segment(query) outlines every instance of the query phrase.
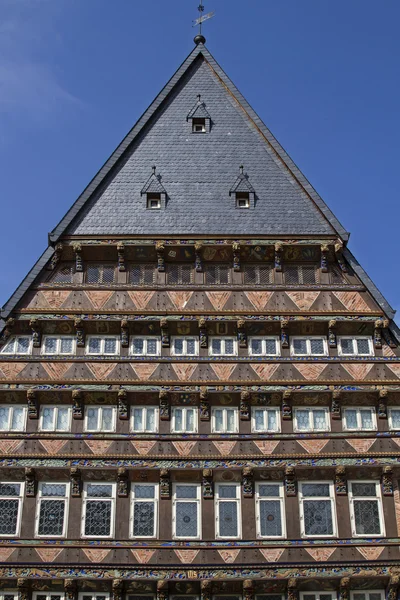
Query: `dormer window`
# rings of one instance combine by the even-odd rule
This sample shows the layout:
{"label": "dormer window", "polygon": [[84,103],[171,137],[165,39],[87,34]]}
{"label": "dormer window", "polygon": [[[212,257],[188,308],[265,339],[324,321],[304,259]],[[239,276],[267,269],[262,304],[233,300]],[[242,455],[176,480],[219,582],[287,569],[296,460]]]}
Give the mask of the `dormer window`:
{"label": "dormer window", "polygon": [[156,173],[156,168],[154,165],[152,168],[152,173],[144,186],[141,191],[141,195],[146,197],[146,208],[150,210],[156,210],[165,209],[166,205],[167,198],[167,194],[165,189],[161,182],[161,175]]}
{"label": "dormer window", "polygon": [[154,210],[161,209],[161,194],[152,193],[148,193],[147,196],[147,208],[150,209]]}
{"label": "dormer window", "polygon": [[192,133],[209,133],[211,126],[211,119],[210,115],[207,110],[205,104],[202,100],[200,95],[198,95],[198,99],[196,103],[190,111],[187,116],[187,120],[191,128]]}
{"label": "dormer window", "polygon": [[239,175],[236,180],[229,192],[229,195],[234,197],[235,201],[235,207],[238,209],[253,209],[255,206],[255,191],[250,182],[248,176],[244,171],[243,165],[240,165]]}
{"label": "dormer window", "polygon": [[192,120],[192,129],[193,133],[206,133],[206,119],[204,118],[195,118],[193,119]]}
{"label": "dormer window", "polygon": [[244,209],[246,209],[250,207],[250,200],[249,193],[247,192],[240,192],[236,193],[236,204],[237,208]]}

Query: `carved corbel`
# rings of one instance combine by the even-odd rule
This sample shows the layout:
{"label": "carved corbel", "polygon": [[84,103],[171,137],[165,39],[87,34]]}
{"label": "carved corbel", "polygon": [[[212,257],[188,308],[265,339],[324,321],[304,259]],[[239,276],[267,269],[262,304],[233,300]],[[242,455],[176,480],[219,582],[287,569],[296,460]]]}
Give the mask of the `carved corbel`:
{"label": "carved corbel", "polygon": [[332,419],[338,420],[341,419],[341,400],[342,394],[340,390],[334,390],[332,394],[332,398],[331,411]]}
{"label": "carved corbel", "polygon": [[64,580],[64,588],[66,596],[66,600],[76,600],[77,594],[77,581],[74,579],[69,578]]}
{"label": "carved corbel", "polygon": [[325,244],[321,246],[321,272],[325,273],[328,272],[328,262],[329,246]]}
{"label": "carved corbel", "polygon": [[36,476],[34,468],[30,467],[26,467],[25,470],[25,496],[28,497],[35,497],[36,493]]}
{"label": "carved corbel", "polygon": [[124,467],[119,467],[117,473],[117,491],[118,497],[128,497],[129,493],[129,481],[128,470]]}
{"label": "carved corbel", "polygon": [[198,322],[199,330],[199,339],[200,347],[203,348],[208,348],[208,342],[207,325],[206,321],[204,318],[200,318]]}
{"label": "carved corbel", "polygon": [[32,339],[33,347],[37,348],[41,346],[41,325],[38,319],[34,318],[29,321],[29,326],[31,327],[32,331]]}
{"label": "carved corbel", "polygon": [[214,497],[213,475],[213,471],[210,469],[203,469],[202,474],[202,484],[203,498],[206,499],[213,499]]}
{"label": "carved corbel", "polygon": [[63,249],[63,244],[61,243],[57,243],[55,247],[55,250],[50,261],[50,269],[53,270],[56,268],[61,258],[62,253]]}
{"label": "carved corbel", "polygon": [[164,318],[160,320],[161,336],[161,343],[162,347],[170,347],[170,343],[169,326],[168,319]]}
{"label": "carved corbel", "polygon": [[240,400],[240,420],[245,421],[251,420],[250,419],[250,403],[251,395],[249,391],[245,390],[244,389],[241,393]]}
{"label": "carved corbel", "polygon": [[81,495],[82,486],[80,469],[76,467],[71,467],[70,469],[71,491],[71,496],[74,497],[80,497]]}
{"label": "carved corbel", "polygon": [[24,578],[18,578],[17,581],[18,596],[18,600],[29,600],[29,580]]}
{"label": "carved corbel", "polygon": [[201,583],[201,600],[211,600],[212,598],[212,581],[210,580],[202,580]]}
{"label": "carved corbel", "polygon": [[294,578],[292,578],[288,580],[287,589],[287,600],[298,600],[297,580]]}
{"label": "carved corbel", "polygon": [[122,600],[123,594],[123,580],[121,579],[114,579],[112,582],[112,600]]}
{"label": "carved corbel", "polygon": [[383,468],[382,479],[382,492],[384,496],[393,496],[393,470],[391,466],[386,466]]}
{"label": "carved corbel", "polygon": [[378,414],[378,418],[381,419],[387,419],[387,401],[388,391],[385,389],[380,389],[379,392]]}
{"label": "carved corbel", "polygon": [[376,349],[381,349],[382,347],[382,331],[384,324],[384,323],[383,319],[379,319],[375,321],[374,326],[374,345]]}
{"label": "carved corbel", "polygon": [[76,242],[72,244],[72,246],[75,256],[75,268],[76,272],[83,272],[82,250],[82,245],[78,242]]}
{"label": "carved corbel", "polygon": [[202,251],[203,245],[201,241],[195,243],[194,247],[195,253],[195,268],[196,272],[202,272],[203,270],[202,257]]}
{"label": "carved corbel", "polygon": [[247,348],[247,341],[248,343],[247,336],[246,321],[244,320],[239,320],[237,323],[237,335],[240,349],[241,348]]}
{"label": "carved corbel", "polygon": [[348,492],[347,487],[347,482],[346,471],[344,466],[338,466],[335,470],[335,485],[336,495],[347,495]]}
{"label": "carved corbel", "polygon": [[279,242],[275,244],[274,266],[276,272],[281,272],[282,270],[282,264],[283,244]]}
{"label": "carved corbel", "polygon": [[291,398],[292,394],[291,390],[286,390],[283,392],[282,399],[282,419],[285,420],[292,420],[292,411]]}
{"label": "carved corbel", "polygon": [[242,476],[243,496],[246,498],[252,498],[254,495],[254,476],[253,469],[249,467],[245,467],[242,471]]}
{"label": "carved corbel", "polygon": [[34,389],[29,389],[28,388],[27,393],[28,418],[34,420],[38,419],[39,414],[38,413],[38,408],[37,395]]}
{"label": "carved corbel", "polygon": [[15,324],[15,319],[13,318],[9,318],[6,322],[5,327],[1,335],[0,339],[0,343],[2,343],[6,342],[9,337],[11,336],[13,328],[14,328]]}
{"label": "carved corbel", "polygon": [[339,589],[340,590],[339,595],[339,600],[349,600],[350,592],[350,579],[349,577],[345,577],[340,580],[340,584]]}
{"label": "carved corbel", "polygon": [[128,395],[126,390],[122,389],[118,391],[118,414],[119,420],[128,420],[129,418],[128,401]]}
{"label": "carved corbel", "polygon": [[167,469],[161,469],[160,474],[160,497],[163,499],[169,499],[171,495],[171,490],[170,471]]}
{"label": "carved corbel", "polygon": [[170,410],[169,393],[165,390],[161,390],[159,393],[160,418],[160,420],[167,421],[171,420],[170,419]]}
{"label": "carved corbel", "polygon": [[85,345],[85,338],[84,323],[82,319],[81,318],[77,318],[74,320],[74,324],[76,332],[76,343],[77,347],[84,347]]}
{"label": "carved corbel", "polygon": [[393,338],[389,329],[389,327],[390,323],[388,319],[384,319],[383,322],[383,327],[382,334],[384,339],[386,343],[389,347],[394,349],[397,348],[397,344]]}
{"label": "carved corbel", "polygon": [[200,389],[200,408],[199,406],[200,414],[200,420],[203,421],[209,421],[210,419],[210,409],[209,396],[207,387],[203,386]]}
{"label": "carved corbel", "polygon": [[295,468],[293,467],[286,467],[285,472],[285,486],[286,496],[290,497],[291,496],[296,496],[297,494],[297,483],[296,479]]}
{"label": "carved corbel", "polygon": [[157,256],[157,267],[159,272],[164,272],[165,270],[165,249],[164,242],[160,241],[159,241],[155,244],[155,248]]}
{"label": "carved corbel", "polygon": [[78,420],[82,420],[83,418],[83,393],[81,390],[77,389],[72,391],[72,409],[73,419]]}
{"label": "carved corbel", "polygon": [[340,268],[343,273],[347,273],[348,270],[342,253],[343,251],[343,243],[339,242],[335,244],[335,256]]}
{"label": "carved corbel", "polygon": [[329,347],[332,348],[336,348],[337,346],[337,340],[336,331],[337,321],[335,320],[331,320],[329,321],[328,330],[328,339]]}
{"label": "carved corbel", "polygon": [[386,595],[387,600],[397,600],[398,596],[398,591],[400,580],[400,579],[399,575],[395,575],[390,578],[387,591],[387,597]]}
{"label": "carved corbel", "polygon": [[243,600],[254,600],[254,584],[253,580],[249,579],[247,579],[243,581]]}
{"label": "carved corbel", "polygon": [[233,270],[236,271],[240,271],[241,267],[240,258],[240,243],[236,242],[235,241],[232,245],[233,257]]}
{"label": "carved corbel", "polygon": [[118,265],[118,270],[122,272],[126,272],[125,257],[125,245],[121,242],[117,245]]}
{"label": "carved corbel", "polygon": [[284,348],[289,348],[289,335],[288,331],[289,321],[286,319],[284,319],[280,321],[281,331],[280,335],[281,339],[281,347]]}
{"label": "carved corbel", "polygon": [[128,320],[125,319],[121,321],[121,332],[120,337],[121,343],[121,347],[129,347],[129,324]]}

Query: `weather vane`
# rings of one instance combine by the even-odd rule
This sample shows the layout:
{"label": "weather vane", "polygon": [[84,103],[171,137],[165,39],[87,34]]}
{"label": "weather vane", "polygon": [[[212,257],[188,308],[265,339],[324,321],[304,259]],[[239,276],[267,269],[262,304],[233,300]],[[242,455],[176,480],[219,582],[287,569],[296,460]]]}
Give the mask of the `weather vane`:
{"label": "weather vane", "polygon": [[202,33],[202,23],[207,20],[211,18],[215,15],[215,11],[213,11],[203,15],[205,9],[203,4],[200,3],[198,7],[199,15],[197,19],[193,21],[193,27],[199,26],[199,34],[201,37]]}

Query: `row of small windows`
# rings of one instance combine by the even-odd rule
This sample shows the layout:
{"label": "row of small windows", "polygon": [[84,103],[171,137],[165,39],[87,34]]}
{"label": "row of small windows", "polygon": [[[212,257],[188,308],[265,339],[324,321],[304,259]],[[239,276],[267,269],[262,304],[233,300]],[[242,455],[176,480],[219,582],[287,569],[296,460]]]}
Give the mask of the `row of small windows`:
{"label": "row of small windows", "polygon": [[[334,484],[330,481],[300,481],[298,492],[300,515],[300,533],[302,538],[325,537],[338,537],[338,529]],[[111,538],[115,536],[116,498],[116,483],[101,482],[97,483],[83,482],[81,533],[82,538]],[[380,485],[378,481],[348,481],[351,529],[353,537],[385,537],[385,530]],[[35,536],[40,537],[66,537],[67,527],[70,483],[39,482],[35,520]],[[202,484],[174,483],[172,490],[172,535],[174,539],[191,540],[202,540]],[[255,482],[256,532],[257,538],[286,538],[284,486],[282,482]],[[157,538],[159,522],[159,485],[154,483],[133,483],[131,487],[129,528],[125,534],[131,538]],[[215,539],[238,539],[242,538],[241,487],[239,483],[215,483]],[[18,536],[20,531],[24,483],[0,483],[0,536]]]}
{"label": "row of small windows", "polygon": [[[285,265],[283,269],[284,282],[288,284],[313,285],[319,283],[320,277],[320,271],[319,266],[312,264],[299,265]],[[274,269],[272,264],[247,264],[242,267],[242,280],[235,284],[258,285],[274,284]],[[116,267],[112,264],[87,264],[85,274],[85,282],[89,284],[111,284],[116,282]],[[189,285],[194,283],[194,276],[195,270],[192,264],[186,263],[179,264],[166,264],[167,283],[171,285]],[[153,285],[158,267],[154,263],[130,265],[128,269],[128,282],[134,285]],[[216,264],[204,265],[204,283],[211,285],[220,285],[232,283],[232,268],[229,264],[222,263]],[[74,266],[72,263],[61,266],[52,277],[51,281],[58,283],[73,283]],[[329,276],[330,284],[341,284],[346,282],[342,273],[336,265],[330,265]]]}
{"label": "row of small windows", "polygon": [[[329,356],[329,351],[327,338],[323,336],[292,336],[290,342],[290,353],[292,357],[315,356]],[[372,336],[338,336],[337,344],[339,356],[374,356],[374,349]],[[87,335],[85,353],[89,355],[100,355],[111,356],[120,354],[120,340],[118,336]],[[74,355],[76,351],[76,340],[74,336],[47,336],[43,337],[41,353],[48,355]],[[248,350],[249,356],[280,356],[280,340],[278,336],[253,336],[248,338]],[[161,356],[161,340],[159,336],[132,336],[129,351],[130,356]],[[238,356],[238,345],[237,338],[233,336],[210,336],[208,350],[209,356]],[[199,356],[199,338],[195,336],[171,336],[171,354],[177,356]],[[30,336],[15,336],[10,339],[1,351],[2,354],[32,354],[32,340]]]}
{"label": "row of small windows", "polygon": [[[329,407],[303,407],[293,407],[293,432],[326,432],[331,430]],[[344,431],[377,431],[377,417],[375,407],[368,406],[342,407],[342,425]],[[117,408],[111,405],[93,406],[85,406],[84,432],[116,432]],[[39,430],[46,432],[67,432],[71,430],[72,407],[64,405],[54,406],[40,406],[39,423]],[[279,407],[264,407],[252,406],[251,411],[251,432],[256,433],[279,433],[281,429],[281,416]],[[159,406],[131,406],[130,430],[134,433],[159,433]],[[182,406],[172,406],[171,411],[171,433],[198,433],[199,411],[197,407]],[[211,433],[239,433],[239,411],[237,407],[211,407]],[[0,431],[9,432],[21,432],[26,430],[27,407],[23,405],[0,405]],[[400,407],[388,407],[389,430],[400,430]]]}
{"label": "row of small windows", "polygon": [[[350,600],[385,600],[385,589],[363,590],[350,590]],[[321,592],[313,591],[299,592],[299,600],[337,600],[337,593],[325,590]],[[61,592],[50,593],[46,592],[33,592],[32,600],[65,600],[65,594]],[[94,593],[90,592],[82,592],[78,594],[78,600],[111,600],[110,594],[107,592]],[[285,600],[285,594],[276,593],[274,594],[257,594],[254,596],[255,600]],[[126,600],[156,600],[156,594],[142,594],[138,595],[126,594]],[[0,600],[19,600],[18,591],[0,591]],[[171,595],[170,593],[169,600],[201,600],[201,596],[183,594]],[[243,600],[242,595],[232,594],[226,594],[222,595],[213,595],[211,600]]]}

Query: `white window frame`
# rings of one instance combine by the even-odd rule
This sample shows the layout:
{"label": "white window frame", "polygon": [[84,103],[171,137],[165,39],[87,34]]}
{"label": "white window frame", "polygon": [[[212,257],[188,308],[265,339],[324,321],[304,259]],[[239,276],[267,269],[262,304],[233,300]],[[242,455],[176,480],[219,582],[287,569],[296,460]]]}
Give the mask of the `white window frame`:
{"label": "white window frame", "polygon": [[[297,433],[316,432],[326,432],[331,431],[331,418],[329,407],[323,406],[297,406],[293,408],[293,431]],[[310,429],[306,430],[304,429],[300,429],[298,425],[297,414],[298,410],[309,410],[312,416],[311,421],[312,423]],[[326,422],[327,426],[326,429],[314,429],[314,417],[313,413],[318,410],[319,411],[324,411],[326,415]]]}
{"label": "white window frame", "polygon": [[[0,436],[2,432],[26,432],[27,414],[27,406],[18,404],[11,405],[7,404],[4,405],[0,404],[0,408],[10,409],[9,416],[9,424],[7,429],[0,429]],[[16,430],[18,429],[12,429],[11,426],[13,418],[13,414],[14,408],[23,408],[23,425],[22,429]]]}
{"label": "white window frame", "polygon": [[[237,356],[237,338],[233,336],[210,336],[209,339],[209,356]],[[213,353],[212,346],[212,342],[214,339],[218,339],[222,342],[221,347],[223,346],[223,350],[219,353]],[[226,354],[225,349],[225,340],[229,340],[233,341],[233,353],[231,354]]]}
{"label": "white window frame", "polygon": [[[290,355],[293,357],[312,356],[319,357],[328,356],[329,352],[328,351],[328,345],[326,336],[320,335],[310,336],[291,336],[290,341]],[[322,354],[313,354],[311,351],[311,339],[323,339],[324,353]],[[307,352],[304,354],[296,354],[294,351],[294,340],[306,340],[307,344]]]}
{"label": "white window frame", "polygon": [[[241,500],[241,485],[238,483],[221,483],[223,482],[215,484],[215,538],[218,539],[228,540],[241,539],[242,535],[242,523]],[[227,501],[231,502],[236,500],[237,506],[237,526],[238,536],[224,536],[220,535],[219,516],[219,504]],[[236,498],[219,498],[219,492],[220,486],[225,486],[236,487]]]}
{"label": "white window frame", "polygon": [[[95,481],[83,482],[82,501],[81,530],[81,538],[90,539],[98,537],[100,539],[110,539],[114,537],[115,533],[116,496],[116,483],[105,481],[107,482]],[[85,535],[86,511],[86,503],[92,501],[96,501],[96,498],[98,501],[109,500],[111,504],[110,533],[108,536],[101,536],[97,534],[89,535]],[[108,498],[90,497],[87,496],[87,489],[88,485],[110,485],[112,488],[112,497]]]}
{"label": "white window frame", "polygon": [[[158,433],[159,429],[159,406],[155,405],[142,405],[138,406],[131,406],[130,429],[131,433]],[[144,412],[144,416],[143,421],[144,427],[142,431],[134,430],[134,409],[140,409]],[[151,431],[145,428],[146,418],[146,413],[147,409],[155,409],[155,429]]]}
{"label": "white window frame", "polygon": [[[337,537],[338,528],[337,524],[336,503],[334,484],[332,481],[322,480],[315,481],[311,480],[312,481],[303,481],[299,482],[298,490],[300,519],[300,531],[301,537],[306,539],[325,538],[329,538],[329,539]],[[331,505],[333,532],[332,534],[307,535],[305,532],[305,521],[303,505],[304,501],[312,501],[314,500],[319,500],[330,501]],[[304,497],[302,490],[304,484],[329,485],[329,497],[317,496],[308,496]]]}
{"label": "white window frame", "polygon": [[400,412],[400,406],[389,406],[388,409],[388,415],[389,429],[392,430],[400,430],[400,424],[398,427],[394,427],[393,423],[392,414],[392,410],[396,410]]}
{"label": "white window frame", "polygon": [[[39,431],[50,432],[71,432],[72,406],[58,405],[40,405],[39,422],[39,428],[38,426]],[[57,429],[56,424],[57,423],[58,411],[61,407],[63,409],[67,408],[68,412],[68,425],[67,429]],[[44,409],[54,409],[54,414],[53,419],[54,427],[51,429],[43,429],[43,415]]]}
{"label": "white window frame", "polygon": [[[120,341],[118,336],[114,335],[88,335],[86,340],[85,355],[100,356],[98,355],[107,356],[118,356],[120,352]],[[105,339],[114,339],[116,343],[115,348],[115,353],[104,353]],[[101,339],[101,347],[99,353],[94,353],[90,352],[90,339]]]}
{"label": "white window frame", "polygon": [[[249,336],[248,342],[249,356],[259,357],[262,356],[281,356],[280,347],[280,340],[278,336],[270,336],[264,335],[266,336]],[[256,354],[252,352],[252,348],[251,344],[252,340],[262,340],[262,354]],[[267,354],[265,348],[267,339],[271,339],[275,340],[275,344],[276,350],[275,354]]]}
{"label": "white window frame", "polygon": [[96,600],[100,597],[105,599],[106,600],[110,600],[110,593],[108,592],[93,592],[90,591],[86,592],[79,592],[78,596],[78,600],[83,600],[85,596],[89,596],[92,600]]}
{"label": "white window frame", "polygon": [[300,592],[300,600],[304,600],[304,596],[307,595],[313,594],[315,596],[315,600],[320,600],[320,596],[322,595],[331,594],[331,600],[336,600],[337,598],[337,592],[335,591],[328,590],[312,591],[313,590],[309,591]]}
{"label": "white window frame", "polygon": [[6,499],[14,500],[18,500],[18,513],[17,518],[16,529],[14,534],[0,534],[0,538],[15,538],[20,537],[22,518],[23,505],[25,493],[25,482],[19,481],[0,481],[1,485],[19,485],[20,489],[19,496],[14,496],[0,495],[0,500],[8,500]]}
{"label": "white window frame", "polygon": [[[251,406],[251,429],[252,433],[267,433],[271,432],[276,433],[281,433],[281,424],[280,411],[279,407],[269,406]],[[260,410],[266,413],[271,412],[275,412],[277,416],[276,420],[277,428],[273,430],[271,429],[265,428],[261,430],[256,429],[256,422],[255,413]],[[264,423],[268,422],[264,414]]]}
{"label": "white window frame", "polygon": [[[350,509],[350,518],[352,534],[352,537],[359,538],[376,538],[385,537],[385,523],[384,516],[380,480],[369,480],[348,481],[348,493]],[[367,499],[377,500],[378,506],[378,511],[380,522],[381,530],[379,534],[364,533],[360,534],[356,533],[355,515],[354,508],[354,502],[357,501],[369,500]],[[375,484],[376,496],[353,496],[353,483],[358,483],[365,484],[371,483]]]}
{"label": "white window frame", "polygon": [[[33,345],[32,336],[28,335],[15,335],[5,341],[5,342],[2,349],[1,348],[0,354],[9,355],[28,355],[32,354],[32,347]],[[18,352],[15,350],[18,338],[28,338],[29,340],[29,347],[27,352]],[[11,351],[4,351],[7,346],[12,340],[14,343],[14,349]]]}
{"label": "white window frame", "polygon": [[[183,483],[177,482],[173,484],[172,509],[172,523],[173,539],[182,540],[182,539],[199,540],[202,538],[202,505],[201,501],[202,497],[202,487],[200,483]],[[190,537],[186,536],[178,536],[176,533],[176,507],[177,503],[185,503],[188,502],[192,503],[195,502],[197,506],[197,517],[198,531],[197,536]],[[196,487],[196,498],[185,499],[176,497],[176,486],[187,487]]]}
{"label": "white window frame", "polygon": [[[188,406],[172,406],[171,415],[171,433],[175,433],[192,434],[198,433],[198,408],[189,404]],[[193,410],[194,414],[194,431],[187,431],[187,410]],[[182,420],[183,424],[183,431],[176,431],[176,410],[183,410],[183,416]]]}
{"label": "white window frame", "polygon": [[[198,336],[186,335],[188,336],[171,336],[171,355],[174,356],[184,357],[187,356],[198,356],[199,352],[199,340]],[[194,354],[187,354],[187,343],[188,339],[195,341],[195,350]],[[177,354],[175,350],[175,344],[176,340],[183,341],[184,350],[182,354]]]}
{"label": "white window frame", "polygon": [[380,600],[385,600],[386,595],[384,589],[378,588],[380,589],[370,589],[366,590],[362,589],[355,589],[350,591],[350,600],[354,600],[355,593],[356,594],[365,594],[365,600],[369,600],[369,594],[380,594],[381,597]]}
{"label": "white window frame", "polygon": [[[109,433],[115,433],[116,429],[116,407],[112,405],[93,405],[89,404],[85,406],[84,425],[84,431],[86,432],[93,433],[105,431]],[[102,414],[104,408],[112,409],[112,430],[103,430],[101,424],[99,426],[97,429],[88,429],[88,410],[93,408],[100,409],[98,420],[101,423],[102,419],[103,419]]]}
{"label": "white window frame", "polygon": [[[229,434],[239,433],[239,412],[237,406],[213,406],[211,409],[211,432],[214,433],[220,434],[231,433]],[[215,411],[220,410],[224,411],[223,419],[223,423],[224,427],[223,431],[216,431],[216,426]],[[234,410],[234,423],[235,427],[234,431],[230,432],[227,431],[227,420],[226,411],[229,410]]]}
{"label": "white window frame", "polygon": [[[39,482],[38,487],[35,518],[35,537],[40,538],[55,538],[60,539],[66,537],[68,530],[69,505],[70,491],[70,482],[46,481],[43,482]],[[52,499],[59,500],[64,499],[64,516],[63,533],[60,535],[43,535],[39,534],[39,524],[41,501],[52,500]],[[65,497],[57,496],[42,496],[42,490],[43,486],[48,484],[55,485],[65,485]]]}
{"label": "white window frame", "polygon": [[53,597],[58,597],[61,599],[59,600],[64,600],[65,598],[65,594],[64,592],[48,591],[36,591],[32,593],[32,600],[37,600],[38,596],[45,596],[47,600],[52,600]]}
{"label": "white window frame", "polygon": [[[338,355],[346,357],[353,356],[374,356],[374,346],[373,341],[371,336],[359,335],[355,335],[351,336],[338,336],[337,343],[338,341]],[[357,352],[356,343],[356,339],[363,339],[368,340],[369,346],[369,354],[362,354]],[[342,348],[342,339],[352,340],[353,349],[353,353],[349,354],[343,353]]]}
{"label": "white window frame", "polygon": [[[284,486],[283,482],[273,482],[263,481],[261,482],[256,482],[255,491],[256,515],[256,534],[258,539],[282,539],[286,538],[286,525],[285,502]],[[260,503],[266,501],[267,503],[269,499],[276,501],[277,499],[280,503],[282,531],[281,536],[265,536],[261,534],[261,520]],[[261,485],[264,486],[279,486],[279,496],[264,497],[260,496],[259,489]]]}
{"label": "white window frame", "polygon": [[18,590],[14,590],[14,589],[12,590],[1,590],[0,595],[0,600],[4,600],[6,596],[14,596],[14,600],[18,600],[19,595],[18,594]]}
{"label": "white window frame", "polygon": [[[131,490],[130,497],[131,501],[130,512],[130,522],[129,535],[131,539],[158,539],[159,521],[159,485],[156,483],[144,483],[136,481],[131,483]],[[154,505],[154,522],[153,535],[149,536],[140,536],[134,534],[134,509],[135,505],[144,502],[150,503],[149,502],[153,501]],[[142,498],[136,498],[134,489],[136,484],[145,487],[154,487],[154,499]]]}
{"label": "white window frame", "polygon": [[[161,352],[161,341],[159,336],[151,335],[136,335],[131,337],[131,341],[129,349],[130,356],[160,356]],[[136,339],[140,339],[144,340],[143,352],[140,354],[134,353],[133,341]],[[150,338],[151,341],[155,340],[157,346],[155,354],[149,354],[147,350],[147,342]]]}
{"label": "white window frame", "polygon": [[[43,337],[41,350],[41,354],[49,355],[56,356],[54,355],[69,356],[76,354],[76,339],[74,336],[66,335],[47,335]],[[56,343],[56,352],[50,352],[46,351],[45,346],[47,338],[56,338],[57,342]],[[71,352],[61,352],[61,340],[68,339],[72,340],[72,348]]]}
{"label": "white window frame", "polygon": [[[377,431],[377,425],[376,410],[374,406],[345,406],[341,408],[343,413],[342,420],[342,427],[344,431]],[[364,410],[370,410],[372,413],[372,420],[373,426],[369,429],[365,429],[362,427],[361,416],[361,411]],[[357,414],[357,427],[353,428],[347,427],[346,420],[346,410],[355,410]]]}
{"label": "white window frame", "polygon": [[236,208],[241,209],[246,209],[250,208],[250,193],[248,192],[236,192],[235,197],[236,195]]}
{"label": "white window frame", "polygon": [[273,594],[275,593],[270,593],[262,594],[264,593],[256,594],[255,596],[255,600],[272,600],[272,598],[276,598],[274,599],[280,598],[280,600],[285,600],[285,598],[284,594],[282,594],[278,592],[279,593]]}

